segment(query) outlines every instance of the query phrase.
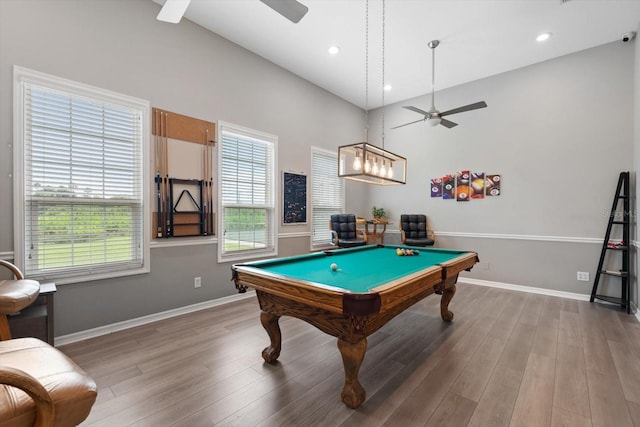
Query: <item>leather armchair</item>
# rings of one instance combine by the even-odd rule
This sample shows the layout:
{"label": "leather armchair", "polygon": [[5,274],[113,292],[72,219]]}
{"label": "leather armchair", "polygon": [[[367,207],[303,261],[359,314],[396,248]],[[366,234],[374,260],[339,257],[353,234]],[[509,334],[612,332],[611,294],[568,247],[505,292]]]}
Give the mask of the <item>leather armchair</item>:
{"label": "leather armchair", "polygon": [[19,338],[0,342],[0,426],[35,426],[39,427],[50,426],[76,426],[86,419],[97,396],[97,387],[95,382],[70,359],[61,352],[48,344],[35,338]]}
{"label": "leather armchair", "polygon": [[428,229],[426,215],[420,214],[402,214],[400,220],[401,240],[403,244],[410,246],[417,246],[422,247],[435,245],[435,236],[432,230]]}
{"label": "leather armchair", "polygon": [[330,228],[332,235],[331,242],[332,244],[341,248],[348,248],[366,245],[367,241],[365,232],[357,229],[356,215],[352,214],[332,214],[330,221]]}
{"label": "leather armchair", "polygon": [[12,338],[7,316],[16,313],[32,304],[38,296],[40,291],[40,285],[37,281],[25,279],[23,274],[20,269],[8,261],[0,260],[0,266],[8,269],[15,276],[16,280],[0,280],[0,340],[8,340]]}

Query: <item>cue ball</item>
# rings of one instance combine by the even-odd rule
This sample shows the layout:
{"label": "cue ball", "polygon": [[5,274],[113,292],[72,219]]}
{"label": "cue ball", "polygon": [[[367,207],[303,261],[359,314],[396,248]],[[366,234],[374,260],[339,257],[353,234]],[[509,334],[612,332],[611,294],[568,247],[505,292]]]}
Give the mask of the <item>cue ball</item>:
{"label": "cue ball", "polygon": [[332,263],[330,266],[331,270],[336,271],[337,271],[338,267],[339,266],[335,263]]}

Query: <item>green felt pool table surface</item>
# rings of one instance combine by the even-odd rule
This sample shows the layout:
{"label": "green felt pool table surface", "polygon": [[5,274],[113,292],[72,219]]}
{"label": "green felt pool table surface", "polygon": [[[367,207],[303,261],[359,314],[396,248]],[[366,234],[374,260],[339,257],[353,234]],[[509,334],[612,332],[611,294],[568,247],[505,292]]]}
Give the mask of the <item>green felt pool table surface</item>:
{"label": "green felt pool table surface", "polygon": [[[314,253],[297,256],[257,262],[248,265],[275,274],[316,284],[340,289],[344,292],[359,293],[371,292],[376,287],[430,267],[445,263],[470,252],[466,251],[432,248],[412,248],[419,250],[419,255],[407,256],[399,256],[395,253],[397,248],[410,248],[406,246],[380,245],[371,245],[356,248]],[[336,272],[330,268],[333,262],[338,266]]]}

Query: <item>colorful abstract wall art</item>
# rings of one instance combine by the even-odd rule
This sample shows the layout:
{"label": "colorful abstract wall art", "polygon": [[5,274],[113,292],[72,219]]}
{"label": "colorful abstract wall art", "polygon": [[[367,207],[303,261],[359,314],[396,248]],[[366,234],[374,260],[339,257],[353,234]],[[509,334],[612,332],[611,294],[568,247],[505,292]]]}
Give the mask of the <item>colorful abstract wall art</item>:
{"label": "colorful abstract wall art", "polygon": [[449,174],[442,177],[442,183],[443,187],[442,196],[443,199],[455,199],[455,182],[454,175]]}
{"label": "colorful abstract wall art", "polygon": [[442,181],[442,177],[437,177],[439,178],[435,178],[431,179],[431,197],[442,197],[443,188]]}
{"label": "colorful abstract wall art", "polygon": [[501,188],[500,184],[501,180],[501,175],[487,175],[485,182],[485,192],[486,196],[499,196],[501,193]]}
{"label": "colorful abstract wall art", "polygon": [[485,195],[484,191],[485,187],[485,176],[484,172],[475,172],[471,174],[471,182],[470,184],[472,192],[471,193],[471,199],[482,199]]}
{"label": "colorful abstract wall art", "polygon": [[474,199],[483,199],[486,197],[493,197],[501,195],[501,174],[486,174],[483,172],[472,172],[468,170],[462,170],[452,174],[447,174],[441,177],[435,177],[430,180],[431,188],[430,193],[432,198],[438,197],[447,200],[456,200],[460,202],[465,202]]}
{"label": "colorful abstract wall art", "polygon": [[470,170],[465,170],[456,172],[456,201],[468,201],[470,197],[470,190],[471,192],[470,183]]}

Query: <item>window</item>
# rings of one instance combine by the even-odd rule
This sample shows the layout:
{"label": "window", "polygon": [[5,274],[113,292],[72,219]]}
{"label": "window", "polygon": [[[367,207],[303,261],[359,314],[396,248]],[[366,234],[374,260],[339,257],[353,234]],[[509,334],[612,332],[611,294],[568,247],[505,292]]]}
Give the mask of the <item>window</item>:
{"label": "window", "polygon": [[37,279],[54,279],[60,283],[117,276],[148,271],[148,234],[144,219],[150,216],[143,206],[148,183],[144,166],[148,139],[149,102],[144,101],[29,70],[14,67],[14,129],[16,143],[14,161],[15,183],[14,199],[15,259],[29,277]]}
{"label": "window", "polygon": [[311,152],[311,181],[312,203],[312,230],[311,249],[314,249],[327,246],[331,244],[331,233],[329,228],[330,218],[331,214],[340,213],[344,212],[344,183],[343,179],[338,177],[338,159],[337,154],[320,148],[312,147]]}
{"label": "window", "polygon": [[218,123],[220,145],[219,166],[220,198],[218,255],[220,262],[238,259],[277,254],[276,223],[277,216],[274,199],[277,137],[225,123]]}

